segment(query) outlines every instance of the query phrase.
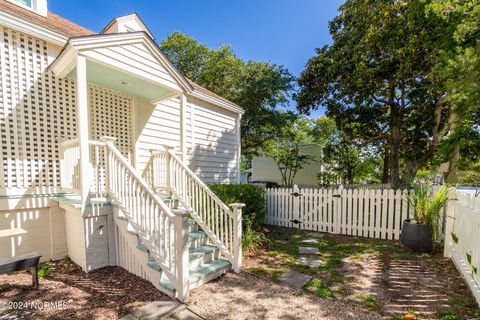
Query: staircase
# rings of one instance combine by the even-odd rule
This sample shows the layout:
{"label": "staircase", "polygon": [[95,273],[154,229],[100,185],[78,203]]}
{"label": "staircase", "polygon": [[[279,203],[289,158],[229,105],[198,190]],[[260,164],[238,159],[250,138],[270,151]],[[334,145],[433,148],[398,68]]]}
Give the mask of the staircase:
{"label": "staircase", "polygon": [[[194,220],[188,219],[188,246],[189,272],[188,281],[190,290],[196,288],[209,281],[214,279],[231,270],[231,263],[220,256],[219,250],[216,246],[209,244],[208,236],[198,228],[197,224]],[[116,223],[121,236],[127,239],[131,247],[135,247],[135,255],[138,260],[143,262],[146,267],[147,278],[159,289],[171,296],[176,296],[176,290],[174,285],[165,274],[155,258],[150,255],[150,251],[141,239],[126,217],[119,211],[115,216]]]}
{"label": "staircase", "polygon": [[[114,138],[105,138],[100,141],[88,141],[94,153],[91,158],[96,159],[93,169],[94,183],[97,192],[102,191],[113,205],[113,215],[116,227],[116,249],[118,265],[148,280],[163,292],[182,301],[186,301],[190,290],[199,286],[215,278],[232,269],[236,272],[241,271],[241,204],[232,204],[232,210],[226,205],[169,149],[153,153],[145,172],[141,176],[114,145]],[[62,143],[61,187],[75,191],[82,186],[77,181],[78,173],[75,168],[83,161],[79,149],[80,141],[76,139]]]}

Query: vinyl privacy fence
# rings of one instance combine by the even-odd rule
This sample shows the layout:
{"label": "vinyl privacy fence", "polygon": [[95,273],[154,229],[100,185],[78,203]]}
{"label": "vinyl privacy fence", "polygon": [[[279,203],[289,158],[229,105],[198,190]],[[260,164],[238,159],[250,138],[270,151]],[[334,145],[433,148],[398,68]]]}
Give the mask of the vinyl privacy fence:
{"label": "vinyl privacy fence", "polygon": [[270,225],[297,228],[305,230],[319,231],[332,233],[382,239],[399,239],[403,220],[409,218],[410,210],[407,199],[408,190],[380,189],[338,189],[316,188],[299,188],[295,186],[291,188],[266,188],[267,212],[266,223]]}

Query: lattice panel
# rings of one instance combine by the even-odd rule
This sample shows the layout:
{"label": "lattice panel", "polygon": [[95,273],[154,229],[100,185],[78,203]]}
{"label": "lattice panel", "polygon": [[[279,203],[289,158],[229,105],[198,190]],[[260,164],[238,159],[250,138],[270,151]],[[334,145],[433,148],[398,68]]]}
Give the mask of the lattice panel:
{"label": "lattice panel", "polygon": [[98,140],[104,136],[114,137],[118,140],[114,143],[124,156],[131,160],[133,151],[132,134],[132,116],[133,98],[129,96],[110,90],[101,87],[93,86],[89,86],[90,110],[90,129],[92,138]]}
{"label": "lattice panel", "polygon": [[0,177],[0,188],[58,187],[59,181],[58,138],[73,138],[76,134],[75,97],[75,82],[70,79],[58,79],[47,69],[48,63],[46,42],[0,26],[0,141],[1,159],[4,169]]}

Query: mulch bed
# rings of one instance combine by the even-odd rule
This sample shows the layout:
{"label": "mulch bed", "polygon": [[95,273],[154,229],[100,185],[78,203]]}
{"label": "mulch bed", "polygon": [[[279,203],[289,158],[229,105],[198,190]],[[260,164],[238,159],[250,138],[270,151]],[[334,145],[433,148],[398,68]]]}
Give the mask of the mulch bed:
{"label": "mulch bed", "polygon": [[0,319],[117,319],[132,312],[144,304],[161,298],[163,294],[150,283],[119,267],[107,267],[86,273],[68,259],[51,263],[52,268],[46,278],[40,278],[40,290],[32,290],[31,285],[31,275],[27,270],[7,275],[0,275]]}

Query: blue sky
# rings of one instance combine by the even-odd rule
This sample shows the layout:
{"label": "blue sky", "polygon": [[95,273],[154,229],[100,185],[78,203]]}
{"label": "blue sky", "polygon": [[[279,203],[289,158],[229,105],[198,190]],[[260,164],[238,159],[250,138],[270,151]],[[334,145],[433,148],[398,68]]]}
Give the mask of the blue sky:
{"label": "blue sky", "polygon": [[[230,44],[236,54],[245,59],[263,60],[286,66],[295,76],[299,75],[308,59],[314,54],[314,49],[332,42],[328,30],[328,23],[337,13],[337,9],[343,1],[337,0],[212,0],[152,1],[148,0],[136,1],[87,0],[79,1],[49,0],[49,10],[97,32],[101,31],[112,18],[136,11],[141,17],[159,42],[172,32],[177,31],[188,34],[209,47],[217,47],[221,44]],[[313,116],[320,115],[322,111],[312,113]],[[294,101],[290,106],[294,108]]]}

